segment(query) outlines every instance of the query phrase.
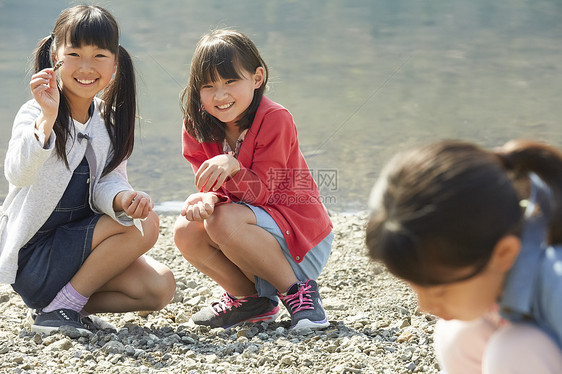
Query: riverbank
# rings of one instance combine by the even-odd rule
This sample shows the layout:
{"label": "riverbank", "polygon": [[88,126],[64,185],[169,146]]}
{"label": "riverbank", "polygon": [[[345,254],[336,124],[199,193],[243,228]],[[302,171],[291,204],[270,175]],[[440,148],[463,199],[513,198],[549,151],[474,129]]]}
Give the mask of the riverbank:
{"label": "riverbank", "polygon": [[438,373],[432,346],[432,334],[435,321],[433,317],[417,313],[414,295],[405,285],[368,260],[364,243],[365,214],[343,215],[332,215],[335,236],[332,255],[318,282],[330,323],[330,327],[320,331],[305,330],[297,333],[290,330],[289,315],[284,309],[275,323],[240,326],[230,330],[214,329],[193,325],[189,320],[191,315],[221,295],[221,289],[185,261],[174,246],[172,234],[174,216],[161,215],[161,236],[149,255],[168,265],[176,274],[177,288],[174,300],[161,311],[150,313],[140,312],[100,316],[116,326],[117,332],[98,332],[89,337],[70,338],[71,333],[46,336],[31,333],[25,319],[27,308],[9,286],[0,284],[0,372],[13,373],[222,373],[386,373],[390,374],[425,373]]}

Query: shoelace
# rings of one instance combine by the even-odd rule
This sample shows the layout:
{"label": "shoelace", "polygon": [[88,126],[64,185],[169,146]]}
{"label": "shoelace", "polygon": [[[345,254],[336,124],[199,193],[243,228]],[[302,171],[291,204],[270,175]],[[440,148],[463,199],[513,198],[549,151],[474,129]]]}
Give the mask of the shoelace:
{"label": "shoelace", "polygon": [[312,300],[311,293],[315,291],[309,291],[311,287],[307,285],[301,284],[297,292],[296,293],[284,296],[280,296],[283,302],[290,306],[292,313],[295,313],[304,310],[309,310],[314,309],[314,305]]}
{"label": "shoelace", "polygon": [[212,308],[217,316],[222,312],[226,312],[227,310],[231,310],[232,308],[236,308],[242,305],[242,303],[248,301],[245,299],[236,299],[232,298],[229,294],[225,292],[219,301],[212,304]]}

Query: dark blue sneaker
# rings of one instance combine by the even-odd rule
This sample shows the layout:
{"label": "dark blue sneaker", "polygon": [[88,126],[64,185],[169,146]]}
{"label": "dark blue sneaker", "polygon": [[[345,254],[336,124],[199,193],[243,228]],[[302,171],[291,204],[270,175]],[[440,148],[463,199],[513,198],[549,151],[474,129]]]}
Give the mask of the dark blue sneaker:
{"label": "dark blue sneaker", "polygon": [[329,323],[318,291],[318,284],[312,279],[305,282],[299,282],[292,285],[289,289],[286,296],[283,295],[278,292],[279,297],[291,315],[291,323],[293,329],[309,328],[314,329],[329,327]]}
{"label": "dark blue sneaker", "polygon": [[76,328],[81,333],[92,334],[81,322],[81,317],[78,312],[68,309],[60,309],[50,312],[38,312],[33,324],[31,327],[31,331],[38,333],[43,333],[48,334],[59,329],[61,326],[68,326]]}
{"label": "dark blue sneaker", "polygon": [[214,302],[209,306],[204,308],[192,316],[192,320],[195,324],[208,326],[212,328],[220,327],[227,329],[248,322],[252,323],[259,322],[271,322],[275,320],[279,313],[279,307],[273,304],[269,298],[253,295],[238,299],[225,292],[219,301]]}

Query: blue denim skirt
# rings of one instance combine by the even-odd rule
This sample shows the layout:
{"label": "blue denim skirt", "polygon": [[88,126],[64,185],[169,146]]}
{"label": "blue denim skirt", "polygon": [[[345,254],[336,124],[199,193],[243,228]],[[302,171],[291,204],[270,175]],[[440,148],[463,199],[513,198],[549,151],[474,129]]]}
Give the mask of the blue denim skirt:
{"label": "blue denim skirt", "polygon": [[[278,242],[284,255],[292,269],[296,277],[300,281],[306,281],[310,279],[316,280],[325,266],[331,253],[334,236],[332,231],[316,246],[307,252],[303,260],[299,264],[294,260],[289,250],[288,246],[280,228],[266,210],[260,207],[255,206],[242,202],[238,203],[246,206],[252,210],[256,217],[256,225],[262,228],[272,235]],[[277,291],[273,285],[266,280],[254,275],[254,283],[260,297],[267,297],[276,303],[278,299]],[[285,293],[288,290],[278,290]]]}
{"label": "blue denim skirt", "polygon": [[26,305],[31,308],[40,309],[48,305],[54,298],[60,289],[75,275],[91,252],[94,229],[101,215],[93,212],[89,204],[89,186],[90,170],[85,157],[75,171],[62,197],[46,222],[32,238],[20,249],[18,259],[18,270],[15,283],[11,286],[22,298]]}

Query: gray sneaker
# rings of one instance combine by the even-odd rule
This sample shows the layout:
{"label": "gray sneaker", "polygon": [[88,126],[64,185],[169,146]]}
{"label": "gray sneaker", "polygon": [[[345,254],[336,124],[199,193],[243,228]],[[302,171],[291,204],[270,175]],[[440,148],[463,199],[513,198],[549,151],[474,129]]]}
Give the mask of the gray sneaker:
{"label": "gray sneaker", "polygon": [[[80,317],[80,323],[87,329],[92,332],[95,332],[99,330],[117,333],[117,328],[114,324],[99,317],[93,314],[89,315]],[[27,327],[31,328],[34,324],[38,314],[41,311],[36,311],[30,308],[27,313],[25,323]]]}
{"label": "gray sneaker", "polygon": [[309,328],[314,329],[329,327],[329,323],[318,291],[318,284],[311,279],[305,282],[299,282],[292,285],[289,289],[286,296],[279,293],[277,294],[291,315],[291,323],[293,329]]}
{"label": "gray sneaker", "polygon": [[31,331],[38,333],[43,333],[48,334],[59,329],[61,326],[70,326],[76,328],[80,333],[84,333],[89,335],[92,334],[81,322],[80,314],[75,311],[67,309],[59,309],[51,312],[38,312],[31,327]]}
{"label": "gray sneaker", "polygon": [[279,307],[273,304],[269,298],[253,295],[238,299],[225,292],[221,297],[220,301],[214,302],[209,306],[204,308],[192,316],[192,320],[195,324],[208,326],[212,328],[221,327],[226,329],[248,322],[270,322],[275,320],[279,313]]}

